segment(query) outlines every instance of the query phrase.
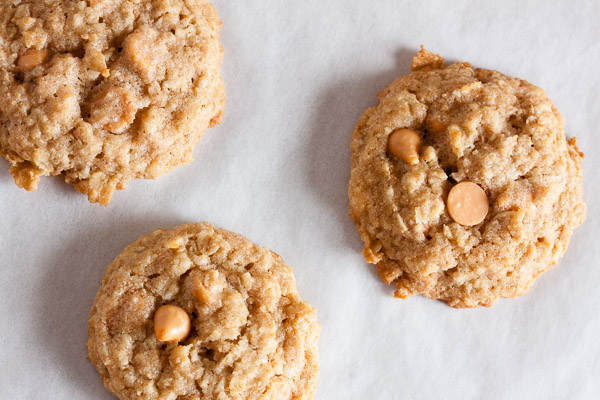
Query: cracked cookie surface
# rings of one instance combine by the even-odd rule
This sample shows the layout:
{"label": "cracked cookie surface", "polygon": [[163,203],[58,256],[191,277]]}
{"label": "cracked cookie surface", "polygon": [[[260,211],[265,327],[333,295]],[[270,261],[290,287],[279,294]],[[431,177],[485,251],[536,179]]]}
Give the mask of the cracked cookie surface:
{"label": "cracked cookie surface", "polygon": [[178,166],[191,161],[193,149],[206,129],[220,123],[224,112],[225,90],[219,71],[223,53],[219,38],[221,23],[212,5],[206,0],[24,0],[17,2],[8,1],[0,3],[0,154],[10,162],[10,171],[17,185],[28,190],[35,190],[40,176],[61,175],[80,192],[87,194],[90,201],[107,205],[115,190],[124,189],[128,181],[137,178],[154,179]]}
{"label": "cracked cookie surface", "polygon": [[[413,60],[412,73],[396,80],[379,94],[379,105],[368,109],[360,119],[352,137],[352,167],[349,188],[350,214],[365,245],[363,253],[368,262],[376,264],[378,273],[385,283],[398,286],[394,296],[402,298],[417,294],[445,301],[454,307],[491,306],[499,297],[514,297],[528,292],[536,277],[554,265],[566,250],[572,231],[585,219],[585,206],[582,199],[581,155],[573,139],[566,140],[563,120],[543,90],[523,80],[506,76],[496,71],[474,68],[466,62],[445,66],[444,59],[423,49]],[[446,206],[447,194],[453,186],[462,181],[478,184],[489,198],[489,211],[482,222],[472,226],[464,226],[451,219]],[[388,137],[399,129],[412,129],[420,138],[418,162],[413,165],[388,151]]]}
{"label": "cracked cookie surface", "polygon": [[[90,314],[88,349],[90,359],[100,373],[106,388],[122,399],[311,399],[314,395],[318,371],[318,352],[317,343],[320,329],[313,307],[299,299],[292,271],[277,254],[250,242],[242,236],[217,228],[208,223],[191,223],[168,230],[157,230],[128,246],[108,267]],[[159,342],[154,332],[153,314],[164,304],[182,307],[191,318],[191,331],[184,341],[171,343]]]}

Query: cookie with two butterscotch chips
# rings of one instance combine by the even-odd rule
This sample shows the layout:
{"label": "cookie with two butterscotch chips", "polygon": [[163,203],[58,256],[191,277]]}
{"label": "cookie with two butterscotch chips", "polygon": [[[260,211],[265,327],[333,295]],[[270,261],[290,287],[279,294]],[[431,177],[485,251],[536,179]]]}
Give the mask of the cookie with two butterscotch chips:
{"label": "cookie with two butterscotch chips", "polygon": [[423,49],[413,60],[412,73],[396,80],[379,94],[379,105],[365,111],[353,133],[351,178],[349,186],[350,214],[365,245],[364,256],[369,263],[374,263],[382,280],[397,287],[395,297],[405,298],[418,294],[445,301],[453,307],[491,306],[499,297],[515,297],[527,292],[537,277],[556,263],[566,250],[574,229],[585,220],[585,206],[582,200],[582,156],[573,140],[565,137],[563,119],[543,90],[523,80],[461,62],[446,65],[443,58]]}

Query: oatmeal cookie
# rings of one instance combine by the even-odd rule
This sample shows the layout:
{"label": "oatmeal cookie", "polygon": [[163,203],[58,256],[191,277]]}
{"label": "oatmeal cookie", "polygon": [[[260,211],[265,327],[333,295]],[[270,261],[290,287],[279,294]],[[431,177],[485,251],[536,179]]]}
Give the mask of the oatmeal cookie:
{"label": "oatmeal cookie", "polygon": [[194,147],[206,129],[219,124],[223,116],[225,97],[224,84],[219,72],[223,52],[219,39],[220,21],[215,10],[208,0],[23,0],[0,2],[0,154],[10,162],[10,171],[19,187],[35,191],[40,176],[61,175],[80,192],[87,194],[90,201],[106,205],[115,190],[125,188],[128,181],[137,178],[154,179],[180,165],[191,161]]}
{"label": "oatmeal cookie", "polygon": [[250,242],[242,236],[215,227],[208,223],[191,223],[168,230],[157,230],[128,246],[108,267],[90,314],[88,349],[90,359],[99,372],[107,389],[122,399],[311,399],[314,395],[318,371],[318,337],[320,328],[313,307],[299,299],[292,271],[277,254]]}
{"label": "oatmeal cookie", "polygon": [[582,156],[573,139],[566,140],[563,120],[543,90],[523,80],[509,77],[495,71],[473,68],[470,64],[459,62],[446,66],[442,58],[423,49],[413,60],[412,73],[396,80],[379,94],[379,105],[368,109],[360,119],[352,137],[352,166],[349,186],[350,212],[365,246],[363,254],[368,262],[376,264],[378,273],[385,283],[398,286],[394,296],[402,298],[417,294],[445,301],[454,307],[491,306],[499,297],[514,297],[526,293],[539,275],[554,265],[566,250],[573,230],[585,220],[585,206],[582,200]]}

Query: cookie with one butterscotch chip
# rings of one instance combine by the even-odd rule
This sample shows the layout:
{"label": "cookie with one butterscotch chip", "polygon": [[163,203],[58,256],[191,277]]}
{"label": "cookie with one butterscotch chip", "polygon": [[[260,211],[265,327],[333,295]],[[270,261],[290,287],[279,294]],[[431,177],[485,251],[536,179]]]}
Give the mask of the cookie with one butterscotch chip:
{"label": "cookie with one butterscotch chip", "polygon": [[365,244],[364,255],[368,262],[376,264],[378,273],[385,283],[397,285],[396,297],[404,298],[418,294],[448,302],[453,307],[491,306],[499,297],[514,297],[526,293],[539,275],[554,265],[566,250],[573,230],[585,220],[585,205],[582,201],[582,156],[573,139],[566,140],[563,120],[543,90],[523,80],[509,77],[495,71],[474,68],[468,63],[456,63],[446,66],[442,58],[423,49],[413,60],[412,73],[396,80],[379,94],[379,105],[368,109],[360,119],[352,137],[352,167],[349,187],[350,213]]}
{"label": "cookie with one butterscotch chip", "polygon": [[191,161],[194,147],[207,129],[220,123],[224,112],[225,90],[219,71],[223,53],[219,38],[221,23],[215,10],[208,0],[94,0],[82,1],[60,0],[25,0],[0,2],[0,154],[10,162],[10,171],[17,185],[28,190],[35,190],[40,176],[61,175],[80,192],[87,194],[90,201],[106,205],[115,190],[125,188],[128,181],[137,178],[156,178],[178,166]]}
{"label": "cookie with one butterscotch chip", "polygon": [[108,267],[90,314],[88,348],[89,358],[99,372],[107,389],[121,399],[311,399],[315,393],[318,371],[318,339],[320,328],[314,308],[300,299],[296,289],[293,272],[276,253],[252,243],[242,236],[215,227],[209,223],[191,223],[168,230],[157,230],[128,246]]}

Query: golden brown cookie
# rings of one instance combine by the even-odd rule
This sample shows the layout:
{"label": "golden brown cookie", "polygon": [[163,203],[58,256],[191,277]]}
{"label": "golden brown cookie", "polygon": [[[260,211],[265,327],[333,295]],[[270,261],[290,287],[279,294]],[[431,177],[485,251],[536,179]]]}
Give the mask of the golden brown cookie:
{"label": "golden brown cookie", "polygon": [[157,230],[128,246],[108,267],[90,314],[88,349],[90,359],[99,372],[107,389],[122,399],[311,399],[315,392],[318,370],[318,351],[317,344],[320,328],[313,307],[299,299],[292,271],[277,254],[250,242],[242,236],[215,227],[209,223],[191,223],[168,230]]}
{"label": "golden brown cookie", "polygon": [[491,306],[500,297],[513,297],[526,293],[536,277],[554,265],[566,250],[572,231],[585,219],[585,206],[582,200],[581,155],[573,139],[566,140],[563,120],[543,90],[525,81],[485,69],[475,69],[468,63],[456,63],[445,67],[444,59],[423,49],[413,60],[412,73],[396,80],[379,94],[379,105],[368,109],[360,119],[352,138],[352,167],[349,187],[350,213],[365,244],[364,255],[368,262],[377,264],[377,270],[383,281],[398,286],[394,296],[402,298],[417,294],[445,301],[454,307]]}
{"label": "golden brown cookie", "polygon": [[35,190],[40,176],[61,175],[80,192],[87,194],[90,201],[106,205],[115,190],[125,188],[128,181],[137,178],[154,179],[180,165],[191,161],[194,147],[206,129],[220,123],[223,115],[225,96],[224,85],[219,73],[223,52],[219,39],[220,21],[215,10],[208,0],[94,0],[82,1],[60,0],[24,0],[0,2],[0,154],[10,162],[10,171],[17,185],[28,190]]}

